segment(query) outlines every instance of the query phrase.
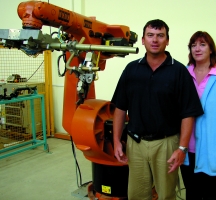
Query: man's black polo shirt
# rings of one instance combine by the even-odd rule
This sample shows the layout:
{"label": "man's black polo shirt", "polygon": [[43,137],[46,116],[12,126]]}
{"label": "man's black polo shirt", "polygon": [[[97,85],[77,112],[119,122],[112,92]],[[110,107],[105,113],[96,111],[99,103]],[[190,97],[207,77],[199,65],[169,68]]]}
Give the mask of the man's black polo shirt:
{"label": "man's black polo shirt", "polygon": [[138,134],[147,135],[152,135],[156,136],[159,134],[172,135],[180,132],[181,119],[189,117],[201,115],[203,112],[202,108],[195,86],[189,73],[185,66],[172,58],[168,52],[166,51],[167,57],[163,64],[154,71],[150,67],[147,62],[145,57],[141,59],[130,62],[123,71],[116,88],[112,101],[117,108],[128,112],[129,121],[128,126],[128,130]]}

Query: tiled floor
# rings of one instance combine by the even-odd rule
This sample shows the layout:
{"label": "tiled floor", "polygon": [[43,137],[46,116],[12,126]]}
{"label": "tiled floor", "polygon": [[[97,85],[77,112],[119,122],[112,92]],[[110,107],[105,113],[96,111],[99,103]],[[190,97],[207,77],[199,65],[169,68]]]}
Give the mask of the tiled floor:
{"label": "tiled floor", "polygon": [[[78,185],[81,185],[79,175],[76,170],[75,160],[72,151],[71,141],[53,138],[49,138],[48,141],[50,152],[48,153],[44,151],[42,146],[35,149],[26,151],[0,160],[0,200],[50,200],[48,199],[57,200],[80,200],[89,199],[81,192],[85,191],[85,187],[82,191],[78,189]],[[91,162],[84,158],[82,151],[76,150],[76,157],[80,168],[82,179],[82,184],[86,183],[92,180],[91,166]],[[176,198],[178,200],[184,199],[184,190],[181,191],[181,196]],[[183,188],[182,181],[181,182],[181,188]]]}
{"label": "tiled floor", "polygon": [[[72,192],[78,189],[77,183],[75,161],[72,153],[71,142],[67,140],[63,140],[54,138],[49,138],[48,143],[50,151],[49,153],[43,151],[43,146],[39,147],[33,150],[29,150],[6,158],[0,160],[0,200],[46,200],[50,199],[55,200],[66,200],[73,199],[73,200],[78,199],[72,196]],[[85,159],[81,151],[76,150],[76,156],[80,169],[82,177],[82,184],[91,180],[91,162]]]}

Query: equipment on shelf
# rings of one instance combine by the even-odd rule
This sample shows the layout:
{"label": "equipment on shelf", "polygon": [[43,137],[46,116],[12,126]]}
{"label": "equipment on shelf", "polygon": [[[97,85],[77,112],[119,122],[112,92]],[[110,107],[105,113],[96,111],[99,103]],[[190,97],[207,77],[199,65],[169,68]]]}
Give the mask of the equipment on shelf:
{"label": "equipment on shelf", "polygon": [[0,100],[10,100],[10,99],[18,97],[20,95],[22,95],[33,94],[37,88],[37,86],[28,86],[28,84],[25,85],[27,86],[23,86],[22,84],[21,88],[19,84],[5,84],[1,86],[0,95]]}
{"label": "equipment on shelf", "polygon": [[23,82],[27,82],[27,79],[25,78],[20,78],[22,77],[18,74],[14,74],[10,75],[7,79],[7,83],[14,83]]}

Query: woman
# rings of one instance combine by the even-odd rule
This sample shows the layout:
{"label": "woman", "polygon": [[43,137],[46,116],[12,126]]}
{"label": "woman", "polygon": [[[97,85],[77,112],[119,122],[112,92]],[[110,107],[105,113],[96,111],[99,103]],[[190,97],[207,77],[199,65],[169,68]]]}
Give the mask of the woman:
{"label": "woman", "polygon": [[186,190],[186,200],[216,200],[216,53],[215,44],[211,36],[207,32],[197,31],[190,39],[188,47],[190,52],[189,57],[188,70],[192,77],[201,101],[204,110],[204,114],[196,119],[194,130],[191,137],[188,150],[188,156],[185,160],[184,165],[181,166],[181,171],[183,180]]}

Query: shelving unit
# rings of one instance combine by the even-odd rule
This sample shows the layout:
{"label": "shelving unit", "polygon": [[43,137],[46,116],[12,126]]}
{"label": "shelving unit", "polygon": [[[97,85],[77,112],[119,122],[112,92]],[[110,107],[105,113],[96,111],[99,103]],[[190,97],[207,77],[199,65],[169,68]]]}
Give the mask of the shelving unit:
{"label": "shelving unit", "polygon": [[[40,94],[37,94],[37,93],[36,89],[34,94],[19,96],[10,100],[2,100],[0,101],[0,105],[4,105],[3,106],[5,110],[2,109],[0,113],[5,114],[6,119],[5,123],[2,123],[1,127],[0,132],[6,134],[8,139],[8,135],[10,135],[15,136],[13,135],[19,136],[19,140],[15,140],[14,142],[11,142],[9,146],[6,146],[2,149],[0,149],[0,159],[31,149],[33,149],[39,146],[43,145],[45,151],[48,151],[48,147],[46,135],[46,125],[45,110],[45,106],[44,95]],[[14,132],[11,127],[11,129],[7,129],[7,126],[15,127],[19,125],[20,118],[23,106],[24,105],[29,105],[29,110],[27,116],[28,117],[29,117],[31,121],[31,125],[32,126],[25,130],[27,130],[31,132],[30,134],[26,134],[25,132]],[[37,138],[37,133],[35,113],[35,105],[34,101],[39,99],[40,103],[41,118],[42,134],[42,138],[40,139]],[[9,120],[11,116],[17,120],[15,120],[18,124],[12,123],[11,124]],[[16,109],[18,109],[18,113],[21,113],[19,114],[13,115]],[[12,113],[10,114],[6,114],[9,109]],[[25,137],[30,135],[32,137],[30,138],[25,139]]]}

